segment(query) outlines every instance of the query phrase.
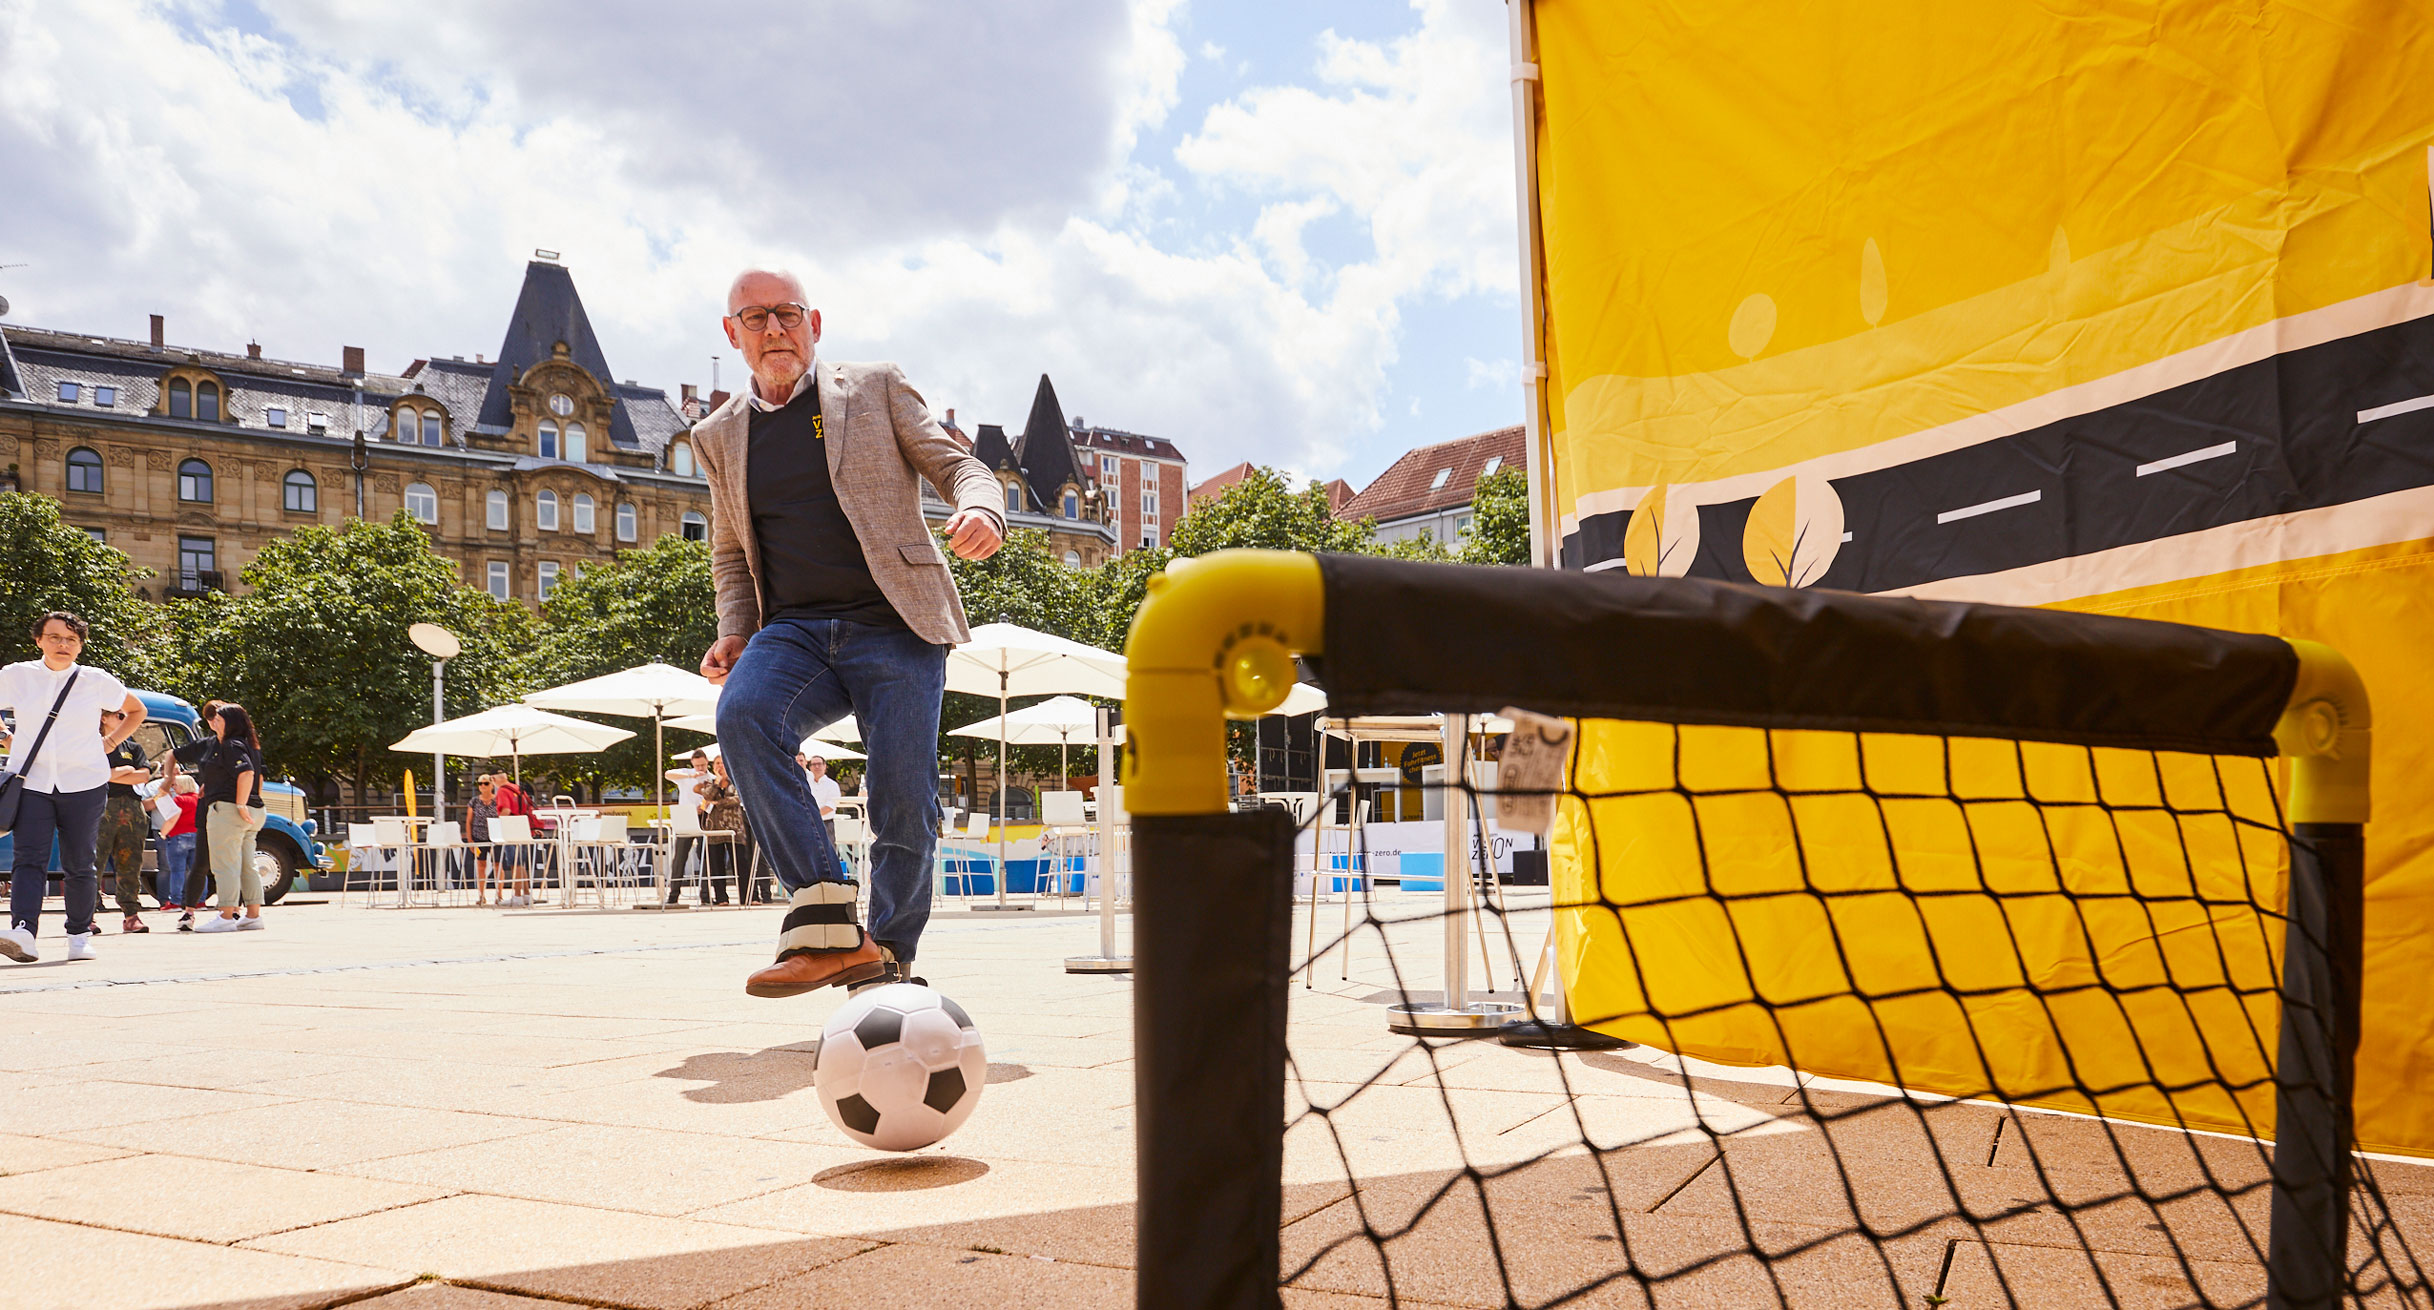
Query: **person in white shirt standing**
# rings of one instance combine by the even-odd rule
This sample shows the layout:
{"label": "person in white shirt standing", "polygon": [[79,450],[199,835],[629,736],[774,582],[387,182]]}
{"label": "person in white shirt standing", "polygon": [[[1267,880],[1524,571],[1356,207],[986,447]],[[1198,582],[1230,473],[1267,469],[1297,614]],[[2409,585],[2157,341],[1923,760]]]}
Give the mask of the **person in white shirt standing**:
{"label": "person in white shirt standing", "polygon": [[[147,714],[142,702],[109,672],[78,664],[87,631],[86,622],[71,613],[51,612],[37,621],[32,635],[42,658],[0,667],[0,708],[12,709],[19,729],[12,738],[8,768],[25,773],[14,835],[9,928],[0,934],[0,955],[24,963],[38,959],[35,942],[46,891],[50,852],[56,837],[65,879],[66,928],[70,960],[92,959],[99,895],[95,866],[100,825],[111,775],[108,754],[140,727]],[[106,737],[101,728],[103,712],[123,713]]]}

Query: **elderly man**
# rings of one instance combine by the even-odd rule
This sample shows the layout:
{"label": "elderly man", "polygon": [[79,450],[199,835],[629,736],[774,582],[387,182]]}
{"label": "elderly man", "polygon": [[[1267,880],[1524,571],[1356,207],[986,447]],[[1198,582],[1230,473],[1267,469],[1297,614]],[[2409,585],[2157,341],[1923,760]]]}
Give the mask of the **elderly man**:
{"label": "elderly man", "polygon": [[[724,685],[716,722],[728,771],[789,900],[774,964],[751,975],[747,992],[781,998],[836,984],[853,990],[906,977],[928,915],[928,880],[938,821],[936,743],[948,647],[969,637],[960,597],[921,512],[920,481],[925,478],[957,509],[946,525],[950,548],[966,560],[988,558],[1004,539],[1001,493],[991,473],[948,438],[896,365],[837,363],[815,357],[822,318],[791,274],[753,269],[730,286],[724,329],[752,372],[748,387],[693,429],[694,450],[712,492],[712,549],[720,636],[701,661],[703,676]],[[855,714],[868,743],[873,845],[869,931],[857,921],[857,886],[844,872],[796,754],[797,742],[848,713]]]}

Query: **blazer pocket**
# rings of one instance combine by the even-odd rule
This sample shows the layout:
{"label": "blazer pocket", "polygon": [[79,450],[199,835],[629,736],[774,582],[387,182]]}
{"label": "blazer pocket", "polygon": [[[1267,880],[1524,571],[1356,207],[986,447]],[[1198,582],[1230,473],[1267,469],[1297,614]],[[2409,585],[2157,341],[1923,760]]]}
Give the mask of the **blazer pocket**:
{"label": "blazer pocket", "polygon": [[932,565],[945,566],[948,562],[933,541],[925,541],[918,543],[907,543],[899,547],[900,555],[905,562],[918,565]]}

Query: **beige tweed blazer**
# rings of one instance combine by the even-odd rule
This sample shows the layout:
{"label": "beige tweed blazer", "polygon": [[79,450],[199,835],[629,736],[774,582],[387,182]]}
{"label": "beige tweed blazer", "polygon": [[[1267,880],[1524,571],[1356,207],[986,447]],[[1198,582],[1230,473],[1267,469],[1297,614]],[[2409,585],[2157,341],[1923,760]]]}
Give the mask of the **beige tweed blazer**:
{"label": "beige tweed blazer", "polygon": [[[989,470],[945,434],[923,400],[893,363],[837,363],[815,359],[828,465],[836,495],[855,532],[877,585],[912,631],[933,644],[953,645],[970,639],[966,619],[946,562],[922,514],[919,479],[925,478],[956,508],[986,511],[1005,530],[1001,488]],[[749,636],[763,625],[761,561],[748,498],[749,404],[741,391],[693,428],[693,446],[712,496],[711,546],[719,636]]]}

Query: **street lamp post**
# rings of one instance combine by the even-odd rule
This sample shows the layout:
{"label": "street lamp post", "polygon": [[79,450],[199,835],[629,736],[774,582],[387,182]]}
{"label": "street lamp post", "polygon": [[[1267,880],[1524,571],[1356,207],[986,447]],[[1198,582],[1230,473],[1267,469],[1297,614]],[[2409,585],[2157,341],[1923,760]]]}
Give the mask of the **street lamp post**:
{"label": "street lamp post", "polygon": [[[435,727],[444,721],[444,667],[447,661],[461,654],[461,643],[455,635],[437,624],[417,623],[409,626],[408,635],[417,647],[432,658],[432,722]],[[433,821],[435,825],[444,821],[445,799],[445,752],[434,749],[433,780],[434,784]]]}

